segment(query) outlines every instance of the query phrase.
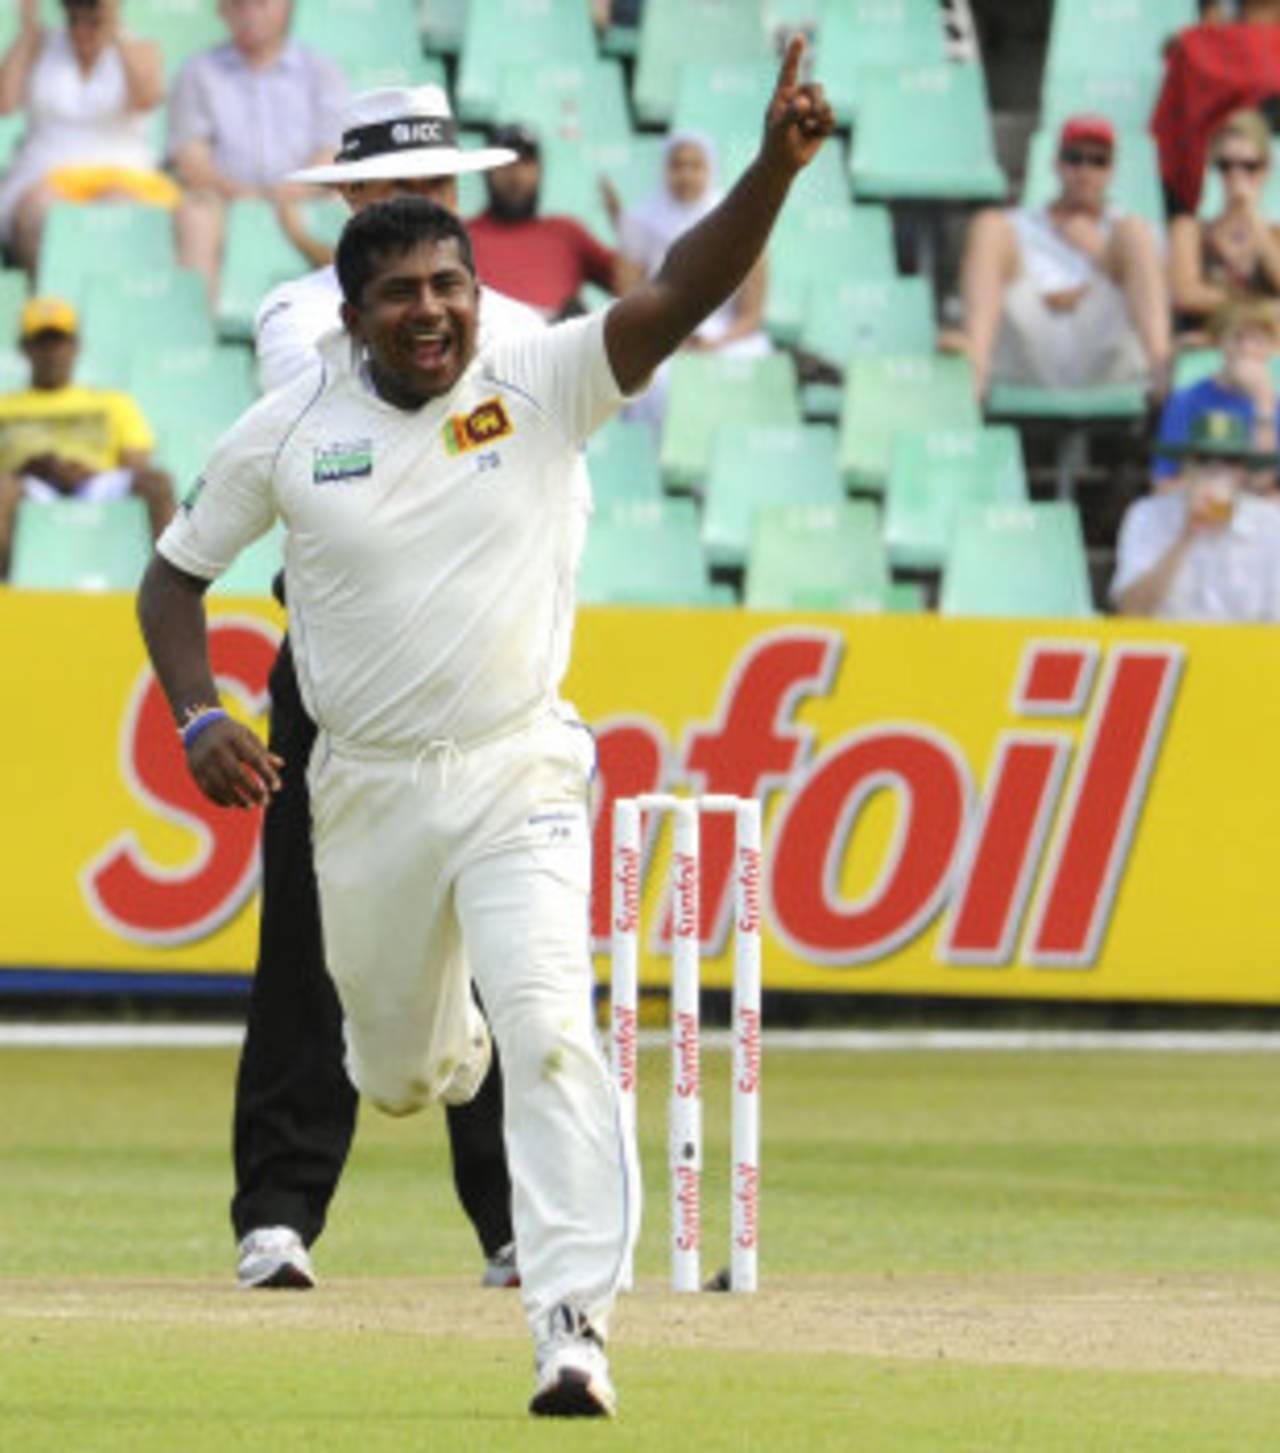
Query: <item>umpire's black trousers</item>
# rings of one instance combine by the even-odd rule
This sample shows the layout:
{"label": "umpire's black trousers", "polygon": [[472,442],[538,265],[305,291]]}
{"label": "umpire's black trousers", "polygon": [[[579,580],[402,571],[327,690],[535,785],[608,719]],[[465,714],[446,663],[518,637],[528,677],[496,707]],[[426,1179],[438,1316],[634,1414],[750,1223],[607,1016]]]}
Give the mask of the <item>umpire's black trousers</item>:
{"label": "umpire's black trousers", "polygon": [[[325,968],[317,890],[313,871],[306,769],[317,730],[302,704],[287,638],[270,676],[270,747],[284,759],[283,786],[266,811],[263,829],[260,945],[237,1081],[234,1126],[235,1191],[231,1216],[237,1238],[258,1227],[282,1225],[295,1229],[309,1246],[319,1235],[350,1148],[356,1122],[357,1096],[343,1068],[342,1015],[335,990]],[[512,1240],[509,1181],[502,1138],[502,1081],[495,1052],[494,1067],[475,1101],[446,1109],[457,1193],[487,1256]]]}

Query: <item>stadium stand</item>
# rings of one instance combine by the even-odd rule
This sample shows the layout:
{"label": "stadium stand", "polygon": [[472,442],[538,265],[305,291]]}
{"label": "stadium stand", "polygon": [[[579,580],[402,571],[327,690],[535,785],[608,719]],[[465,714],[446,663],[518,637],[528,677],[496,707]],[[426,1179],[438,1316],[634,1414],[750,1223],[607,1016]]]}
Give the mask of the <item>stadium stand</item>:
{"label": "stadium stand", "polygon": [[456,87],[456,113],[466,123],[501,121],[496,109],[504,65],[519,64],[532,68],[563,64],[590,67],[595,60],[595,44],[588,8],[581,0],[469,0]]}
{"label": "stadium stand", "polygon": [[641,22],[633,90],[633,102],[637,120],[643,125],[668,125],[674,116],[682,66],[698,62],[719,64],[765,62],[771,54],[761,7],[734,3],[730,0],[646,0]]}
{"label": "stadium stand", "polygon": [[295,5],[294,36],[338,62],[352,91],[445,82],[443,62],[423,56],[419,21],[408,1],[388,5],[384,0],[303,0]]}
{"label": "stadium stand", "polygon": [[901,0],[889,6],[881,0],[827,0],[822,8],[814,66],[815,74],[822,76],[840,123],[863,122],[859,107],[871,79],[869,73],[939,66],[946,60],[941,9],[936,0]]}
{"label": "stadium stand", "polygon": [[588,443],[587,458],[594,495],[597,507],[623,501],[654,501],[662,499],[662,483],[656,446],[651,429],[642,424],[616,418],[594,435]]}
{"label": "stadium stand", "polygon": [[9,583],[15,588],[80,591],[131,591],[137,588],[152,548],[146,505],[140,498],[130,497],[113,501],[22,501],[17,508]]}
{"label": "stadium stand", "polygon": [[711,588],[701,547],[698,513],[693,500],[619,501],[598,509],[592,519],[578,578],[578,599],[589,604],[721,604],[725,597]]}
{"label": "stadium stand", "polygon": [[747,564],[745,605],[764,610],[829,610],[877,613],[884,609],[890,586],[888,566],[875,505],[864,500],[829,506],[792,506],[777,510],[760,510],[755,515]]}
{"label": "stadium stand", "polygon": [[1090,583],[1078,509],[1071,501],[1013,506],[970,505],[958,509],[941,590],[940,609],[945,616],[1019,616],[1053,618],[1087,618],[1094,614]]}

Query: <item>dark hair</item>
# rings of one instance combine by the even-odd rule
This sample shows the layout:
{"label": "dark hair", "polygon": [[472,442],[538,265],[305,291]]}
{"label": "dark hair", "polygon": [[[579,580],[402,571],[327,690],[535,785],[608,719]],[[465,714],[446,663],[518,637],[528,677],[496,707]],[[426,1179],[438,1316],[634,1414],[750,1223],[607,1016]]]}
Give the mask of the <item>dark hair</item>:
{"label": "dark hair", "polygon": [[370,205],[352,217],[345,226],[336,250],[335,267],[344,298],[352,307],[358,307],[364,290],[383,262],[390,258],[402,256],[423,242],[456,241],[462,261],[474,278],[475,266],[470,237],[462,223],[451,211],[425,198],[408,195]]}

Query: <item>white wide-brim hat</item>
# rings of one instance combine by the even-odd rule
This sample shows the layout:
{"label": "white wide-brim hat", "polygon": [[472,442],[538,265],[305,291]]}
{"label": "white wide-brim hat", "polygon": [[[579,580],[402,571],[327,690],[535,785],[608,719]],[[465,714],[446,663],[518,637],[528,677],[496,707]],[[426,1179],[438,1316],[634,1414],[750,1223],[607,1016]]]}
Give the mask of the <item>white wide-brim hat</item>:
{"label": "white wide-brim hat", "polygon": [[517,160],[515,151],[504,148],[458,149],[456,124],[443,89],[429,85],[415,88],[388,88],[361,93],[351,100],[344,115],[342,145],[334,162],[293,171],[288,180],[323,185],[369,181],[442,177],[490,170]]}

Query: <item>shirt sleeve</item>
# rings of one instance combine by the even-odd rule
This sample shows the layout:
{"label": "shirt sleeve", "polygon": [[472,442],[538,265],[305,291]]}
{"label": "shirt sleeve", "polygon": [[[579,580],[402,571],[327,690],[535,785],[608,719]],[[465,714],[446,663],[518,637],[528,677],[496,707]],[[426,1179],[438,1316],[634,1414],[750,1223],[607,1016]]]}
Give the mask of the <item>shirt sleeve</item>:
{"label": "shirt sleeve", "polygon": [[618,385],[605,349],[604,330],[607,309],[588,316],[553,325],[529,337],[506,341],[495,350],[489,366],[496,379],[525,391],[575,448],[618,411],[626,399]]}
{"label": "shirt sleeve", "polygon": [[149,452],[155,448],[155,435],[134,398],[124,394],[116,394],[111,397],[110,405],[113,431],[118,455],[127,452]]}
{"label": "shirt sleeve", "polygon": [[156,551],[177,568],[202,579],[213,580],[225,571],[241,551],[271,528],[277,513],[272,481],[273,465],[279,442],[278,413],[269,399],[256,404],[224,435],[167,528],[157,542]]}
{"label": "shirt sleeve", "polygon": [[1111,602],[1118,605],[1122,595],[1133,583],[1151,570],[1176,538],[1165,521],[1173,519],[1172,513],[1156,512],[1154,499],[1141,499],[1130,507],[1123,518],[1117,544],[1117,560],[1115,573],[1109,591]]}

